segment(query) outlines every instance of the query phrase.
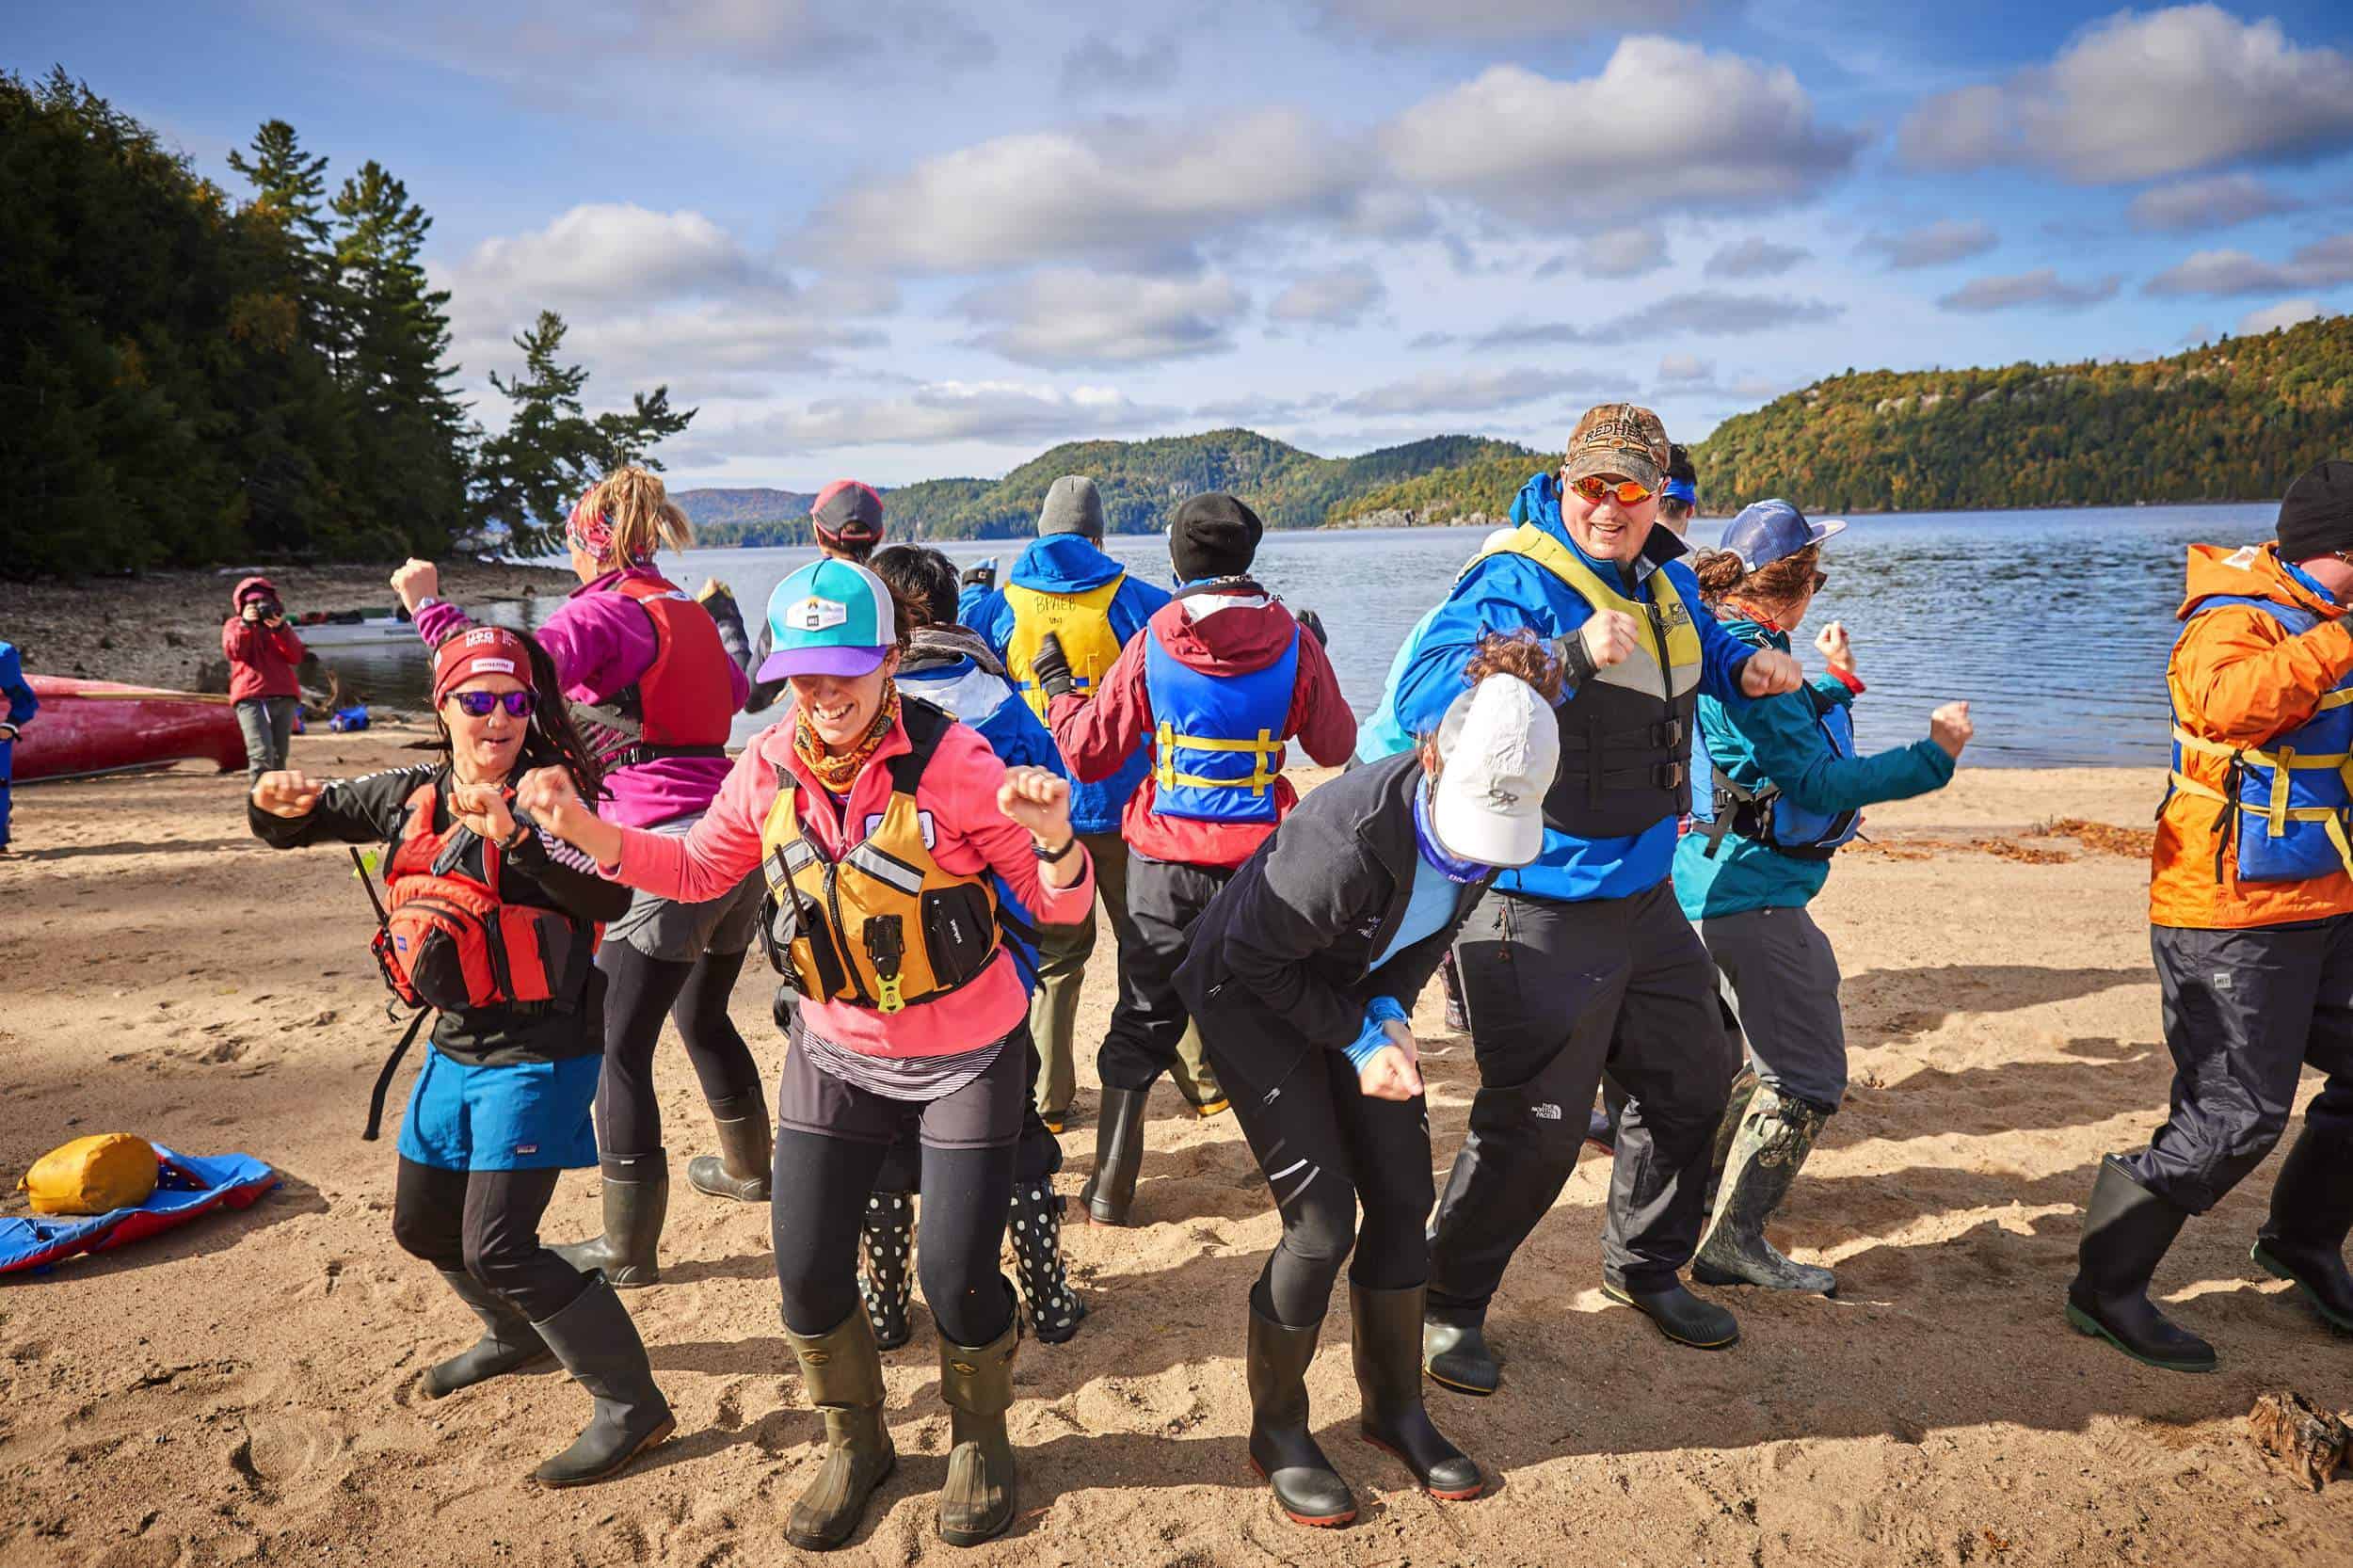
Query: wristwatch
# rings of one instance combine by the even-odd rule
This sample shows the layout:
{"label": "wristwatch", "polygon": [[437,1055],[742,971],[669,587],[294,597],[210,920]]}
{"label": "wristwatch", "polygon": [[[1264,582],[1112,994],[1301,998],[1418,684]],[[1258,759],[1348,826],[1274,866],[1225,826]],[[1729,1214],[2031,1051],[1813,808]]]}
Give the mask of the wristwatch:
{"label": "wristwatch", "polygon": [[1066,858],[1078,845],[1079,838],[1074,831],[1061,847],[1051,851],[1033,841],[1032,848],[1033,855],[1038,861],[1047,864],[1055,864]]}

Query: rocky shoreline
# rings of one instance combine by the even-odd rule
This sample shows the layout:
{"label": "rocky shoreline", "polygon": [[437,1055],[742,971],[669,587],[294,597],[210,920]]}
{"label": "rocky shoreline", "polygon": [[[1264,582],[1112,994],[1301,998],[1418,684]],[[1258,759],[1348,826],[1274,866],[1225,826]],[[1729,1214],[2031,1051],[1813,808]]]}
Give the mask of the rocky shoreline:
{"label": "rocky shoreline", "polygon": [[[63,582],[0,583],[0,637],[17,645],[25,672],[198,691],[228,690],[219,637],[231,590],[237,579],[258,569],[278,586],[290,615],[386,608],[393,602],[388,564],[168,571]],[[578,585],[573,574],[557,567],[452,562],[441,568],[445,594],[464,603],[485,603],[561,595]],[[305,664],[306,689],[328,690],[331,662],[316,671]]]}

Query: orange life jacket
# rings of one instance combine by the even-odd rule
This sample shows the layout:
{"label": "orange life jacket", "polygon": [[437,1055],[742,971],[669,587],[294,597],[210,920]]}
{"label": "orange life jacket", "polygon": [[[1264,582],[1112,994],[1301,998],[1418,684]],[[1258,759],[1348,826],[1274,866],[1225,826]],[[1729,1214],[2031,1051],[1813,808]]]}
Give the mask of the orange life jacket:
{"label": "orange life jacket", "polygon": [[671,583],[649,571],[636,570],[623,576],[610,588],[637,603],[651,620],[656,639],[656,657],[636,681],[595,704],[570,702],[569,712],[600,754],[600,765],[608,772],[668,756],[722,757],[733,719],[731,669],[735,666],[707,609]]}

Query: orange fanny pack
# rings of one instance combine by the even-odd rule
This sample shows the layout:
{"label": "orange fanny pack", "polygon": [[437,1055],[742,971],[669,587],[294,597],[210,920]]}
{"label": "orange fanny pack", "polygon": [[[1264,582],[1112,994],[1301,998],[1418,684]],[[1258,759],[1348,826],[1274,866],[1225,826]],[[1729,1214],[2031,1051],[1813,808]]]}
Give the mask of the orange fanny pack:
{"label": "orange fanny pack", "polygon": [[457,875],[405,876],[393,884],[388,910],[371,947],[389,985],[404,1002],[450,1011],[555,1001],[581,934],[557,912],[500,902],[484,885]]}

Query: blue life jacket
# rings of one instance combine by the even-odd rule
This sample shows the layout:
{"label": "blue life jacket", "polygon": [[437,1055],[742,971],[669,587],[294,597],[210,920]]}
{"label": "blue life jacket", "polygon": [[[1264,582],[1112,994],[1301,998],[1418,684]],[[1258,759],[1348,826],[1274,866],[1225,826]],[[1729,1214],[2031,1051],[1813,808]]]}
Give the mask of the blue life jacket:
{"label": "blue life jacket", "polygon": [[[2353,870],[2353,844],[2348,841],[2348,817],[2353,815],[2353,790],[2348,789],[2348,770],[2353,770],[2353,673],[2334,685],[2310,720],[2273,738],[2267,747],[2235,746],[2192,735],[2184,728],[2179,711],[2174,713],[2172,770],[2168,789],[2220,802],[2230,822],[2217,834],[2217,881],[2225,881],[2224,858],[2235,841],[2236,879],[2261,882],[2306,880]],[[2313,629],[2322,617],[2311,610],[2261,598],[2219,596],[2201,600],[2191,616],[2226,605],[2249,606],[2273,616],[2295,636]],[[2227,783],[2220,792],[2187,776],[2183,764],[2185,752],[2225,760]]]}
{"label": "blue life jacket", "polygon": [[1211,675],[1196,670],[1169,652],[1154,630],[1146,628],[1145,688],[1155,721],[1153,740],[1154,810],[1164,816],[1208,821],[1273,823],[1279,819],[1273,783],[1280,776],[1296,680],[1299,631],[1294,629],[1289,646],[1270,666],[1247,674]]}
{"label": "blue life jacket", "polygon": [[[1713,766],[1703,731],[1695,736],[1692,819],[1708,842],[1707,856],[1715,857],[1726,831],[1753,839],[1782,854],[1804,860],[1827,860],[1860,832],[1861,810],[1828,813],[1802,808],[1773,783],[1751,792]],[[1833,758],[1849,759],[1857,755],[1850,708],[1821,696],[1807,686],[1799,693],[1814,706],[1816,722]]]}

